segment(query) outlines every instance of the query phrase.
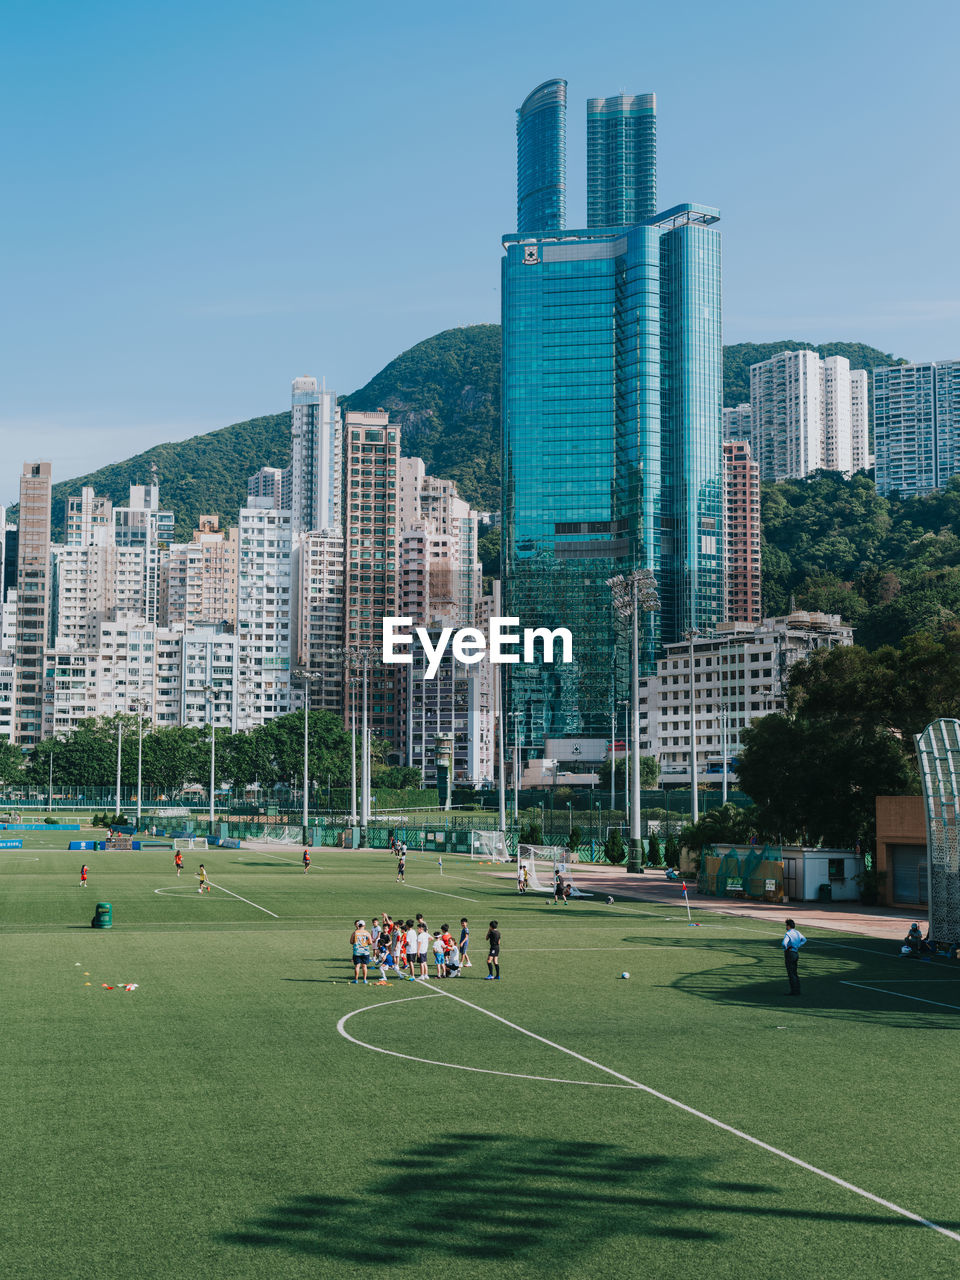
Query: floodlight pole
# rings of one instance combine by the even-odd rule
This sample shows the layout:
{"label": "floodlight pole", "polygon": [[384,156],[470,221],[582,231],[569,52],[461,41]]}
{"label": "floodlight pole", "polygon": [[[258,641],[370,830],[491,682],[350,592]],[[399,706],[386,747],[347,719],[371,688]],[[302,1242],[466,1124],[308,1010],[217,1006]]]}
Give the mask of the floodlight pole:
{"label": "floodlight pole", "polygon": [[116,796],[115,817],[119,817],[121,809],[120,795],[121,779],[121,755],[122,733],[122,719],[118,719],[117,754],[116,781]]}
{"label": "floodlight pole", "polygon": [[[650,570],[636,569],[626,575],[618,574],[606,582],[612,588],[614,608],[620,617],[631,621],[631,734],[634,753],[638,753],[640,740],[639,693],[639,668],[640,612],[651,613],[660,611],[660,603],[656,588],[656,579]],[[627,867],[629,872],[643,873],[643,852],[641,829],[641,800],[638,762],[635,758],[630,784],[630,845]],[[627,756],[629,772],[629,741]]]}
{"label": "floodlight pole", "polygon": [[209,813],[210,835],[214,836],[213,827],[215,819],[214,804],[215,770],[215,738],[213,688],[211,684],[203,686],[209,709],[209,722],[211,734],[210,774],[209,785]]}
{"label": "floodlight pole", "polygon": [[49,774],[48,797],[48,804],[47,806],[48,812],[52,812],[52,793],[53,771],[53,743],[54,739],[52,739],[49,755]]}
{"label": "floodlight pole", "polygon": [[691,823],[695,825],[699,819],[698,775],[697,766],[697,738],[696,731],[697,727],[695,697],[694,652],[694,640],[700,633],[695,629],[691,629],[686,634],[689,644],[690,684],[690,759],[691,785]]}

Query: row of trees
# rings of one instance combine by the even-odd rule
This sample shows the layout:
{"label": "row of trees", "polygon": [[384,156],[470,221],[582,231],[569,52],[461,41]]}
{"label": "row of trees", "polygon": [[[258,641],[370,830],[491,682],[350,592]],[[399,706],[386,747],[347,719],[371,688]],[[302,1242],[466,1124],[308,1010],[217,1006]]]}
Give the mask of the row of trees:
{"label": "row of trees", "polygon": [[880,497],[872,480],[861,473],[848,480],[837,473],[821,473],[810,478],[763,485],[762,497],[764,613],[771,616],[786,613],[792,599],[798,607],[840,614],[855,630],[855,639],[869,649],[899,644],[911,633],[922,630],[934,633],[960,616],[960,477],[954,477],[939,491],[917,498]]}
{"label": "row of trees", "polygon": [[933,719],[960,714],[960,623],[947,622],[936,635],[920,631],[907,637],[898,649],[888,645],[871,652],[858,645],[819,652],[792,670],[786,714],[767,716],[743,732],[739,768],[740,784],[756,803],[747,820],[757,836],[849,847],[859,841],[871,848],[875,837],[875,796],[920,793],[914,739]]}
{"label": "row of trees", "polygon": [[[124,785],[132,785],[137,776],[138,730],[137,717],[125,714],[84,720],[68,738],[41,741],[26,758],[11,744],[0,743],[0,782],[47,786],[52,756],[54,786],[111,786],[116,780],[117,740],[122,725],[121,774]],[[252,730],[235,733],[217,730],[215,745],[215,785],[229,783],[236,794],[257,783],[264,792],[292,780],[302,784],[304,712],[276,718]],[[208,785],[210,773],[210,726],[151,728],[144,722],[142,740],[142,782],[172,796],[190,784]],[[308,732],[310,780],[340,788],[349,785],[351,740],[340,719],[326,711],[310,713]],[[375,784],[392,788],[419,784],[419,771],[402,768],[389,768],[382,763],[382,745],[374,739],[372,776]]]}

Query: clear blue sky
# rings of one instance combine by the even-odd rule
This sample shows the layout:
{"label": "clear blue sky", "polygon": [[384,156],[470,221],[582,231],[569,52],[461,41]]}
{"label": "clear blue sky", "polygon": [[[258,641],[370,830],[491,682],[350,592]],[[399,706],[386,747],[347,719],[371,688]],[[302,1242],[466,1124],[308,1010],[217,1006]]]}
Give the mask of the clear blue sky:
{"label": "clear blue sky", "polygon": [[723,212],[725,340],[861,340],[912,359],[960,358],[960,270],[957,247],[960,8],[942,1],[779,4],[693,0],[675,5],[521,0],[470,5],[425,0],[347,6],[303,1],[6,0],[0,61],[3,131],[3,328],[0,334],[0,501],[15,501],[21,460],[50,457],[59,480],[144,448],[288,406],[291,377],[318,373],[338,392],[353,391],[403,349],[446,327],[499,319],[499,235],[515,227],[514,111],[530,88],[553,75],[568,79],[568,225],[584,222],[584,100],[621,91],[657,92],[660,207],[688,199],[716,205]]}

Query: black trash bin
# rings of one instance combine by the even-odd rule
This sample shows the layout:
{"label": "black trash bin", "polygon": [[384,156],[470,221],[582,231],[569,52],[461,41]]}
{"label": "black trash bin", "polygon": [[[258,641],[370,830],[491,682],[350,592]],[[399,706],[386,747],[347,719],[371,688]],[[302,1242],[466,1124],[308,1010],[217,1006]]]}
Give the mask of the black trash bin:
{"label": "black trash bin", "polygon": [[824,883],[819,886],[818,891],[818,902],[832,902],[832,887],[830,883]]}

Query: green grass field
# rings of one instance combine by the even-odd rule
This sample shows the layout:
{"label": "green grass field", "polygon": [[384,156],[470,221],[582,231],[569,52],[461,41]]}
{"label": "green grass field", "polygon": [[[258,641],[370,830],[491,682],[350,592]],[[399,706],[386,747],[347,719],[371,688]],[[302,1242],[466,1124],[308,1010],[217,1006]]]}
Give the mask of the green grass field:
{"label": "green grass field", "polygon": [[[890,943],[812,931],[800,965],[805,995],[790,1001],[773,924],[694,912],[702,927],[690,928],[682,909],[589,899],[556,909],[474,863],[410,854],[406,886],[397,885],[390,854],[317,851],[305,877],[294,850],[188,853],[179,883],[169,853],[64,853],[47,833],[25,833],[23,851],[0,851],[0,951],[4,984],[0,1044],[0,1272],[16,1279],[383,1277],[716,1277],[953,1275],[960,1242],[897,1212],[896,1206],[960,1235],[953,1052],[960,1013],[960,965],[899,962]],[[470,917],[474,966],[461,981],[351,986],[348,939],[354,918],[380,912],[426,915],[431,928]],[[493,916],[503,931],[503,981],[483,982],[483,936]],[[91,930],[89,922],[99,900],[113,903],[113,930]],[[192,873],[202,859],[217,889],[200,897]],[[827,1173],[892,1204],[890,1208],[823,1176]],[[710,1122],[715,1120],[778,1150],[779,1155]],[[82,860],[92,869],[89,888],[78,888]]]}

